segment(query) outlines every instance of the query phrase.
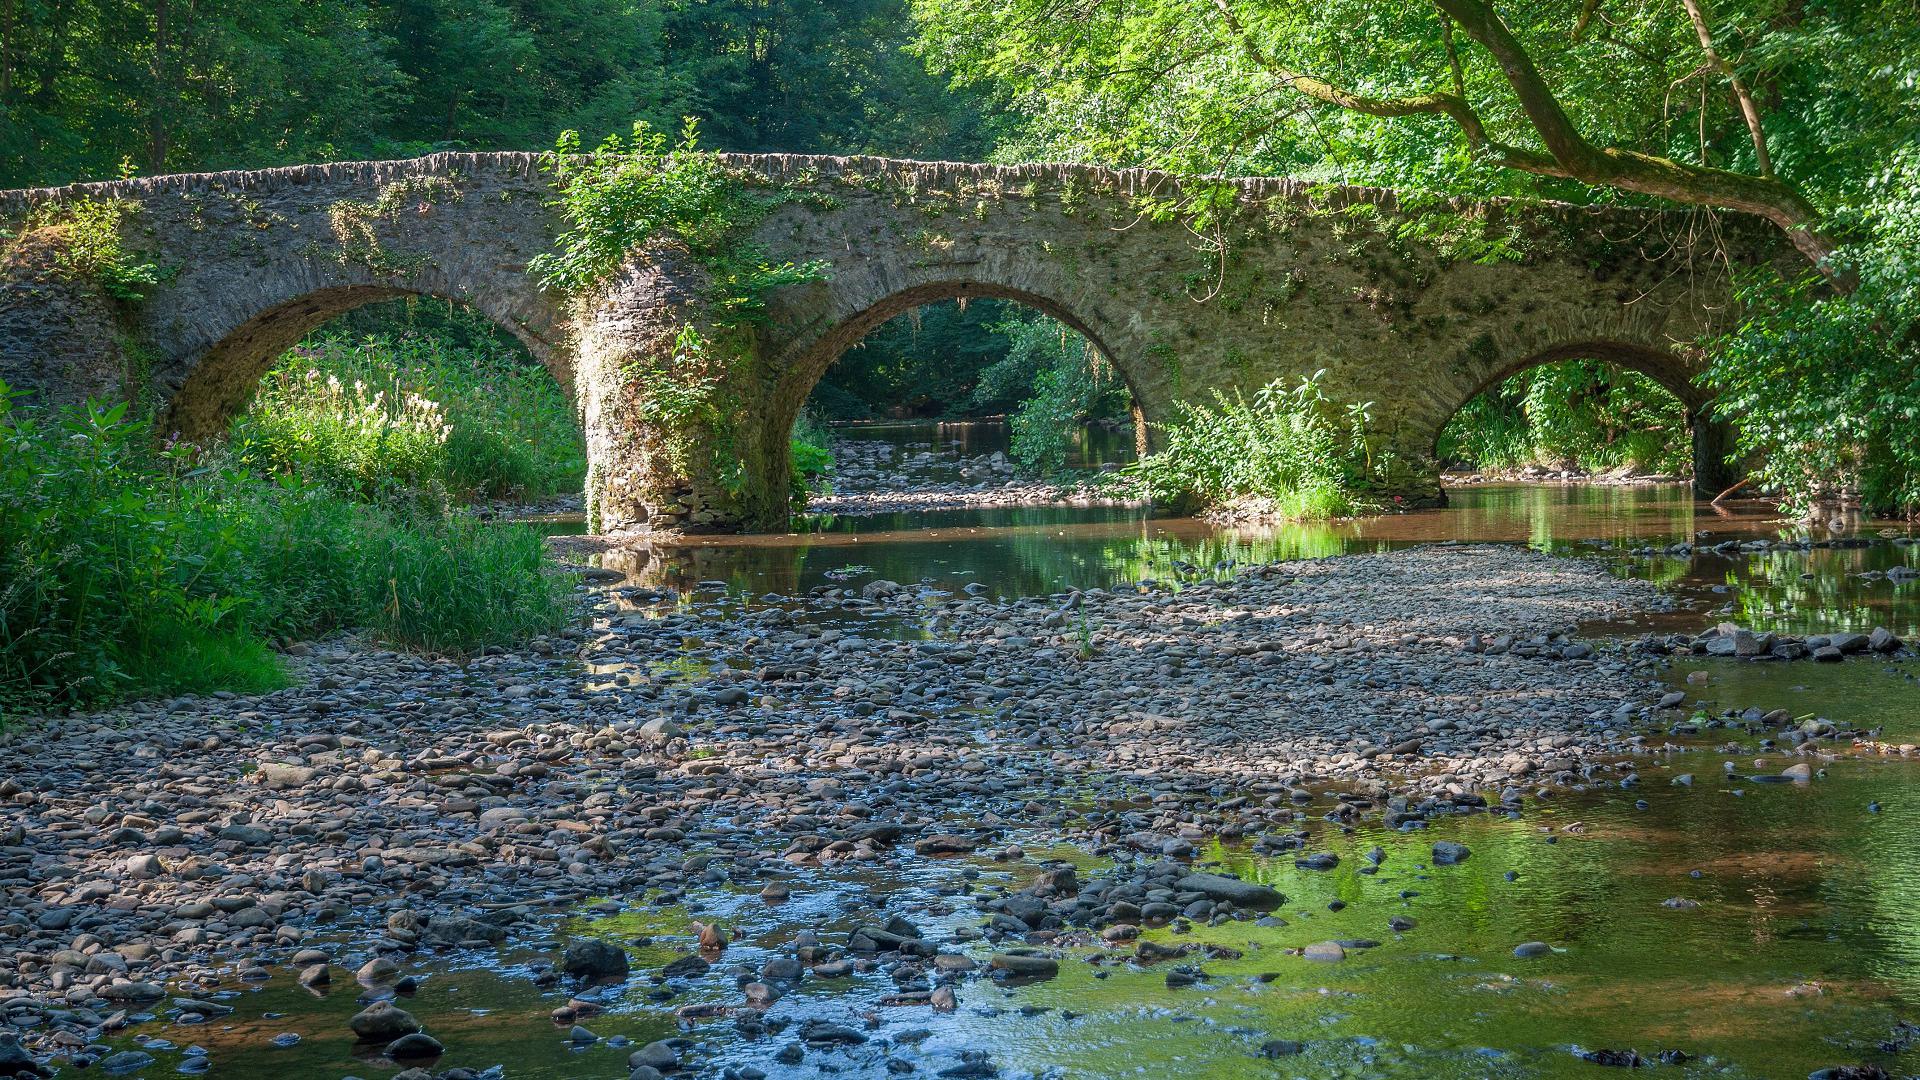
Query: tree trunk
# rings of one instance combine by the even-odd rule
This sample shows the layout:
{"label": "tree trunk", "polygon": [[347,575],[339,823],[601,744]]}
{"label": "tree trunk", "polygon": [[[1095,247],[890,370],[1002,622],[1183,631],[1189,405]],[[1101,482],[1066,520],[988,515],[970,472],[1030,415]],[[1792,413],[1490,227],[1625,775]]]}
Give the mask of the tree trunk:
{"label": "tree trunk", "polygon": [[0,0],[0,106],[10,101],[13,81],[13,56],[16,32],[16,0]]}
{"label": "tree trunk", "polygon": [[164,173],[169,145],[168,111],[173,105],[169,91],[170,77],[168,57],[171,47],[170,9],[168,0],[154,0],[153,51],[150,67],[152,86],[148,127],[149,141],[147,155],[149,173]]}

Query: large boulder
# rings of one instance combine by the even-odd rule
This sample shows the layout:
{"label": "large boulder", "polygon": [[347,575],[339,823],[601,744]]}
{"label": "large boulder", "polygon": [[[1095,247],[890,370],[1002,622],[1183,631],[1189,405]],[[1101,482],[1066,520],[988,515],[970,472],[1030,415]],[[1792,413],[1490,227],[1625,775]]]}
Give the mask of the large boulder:
{"label": "large boulder", "polygon": [[1211,873],[1193,873],[1180,878],[1175,884],[1176,890],[1201,893],[1209,899],[1252,910],[1274,910],[1285,902],[1285,896],[1269,886]]}
{"label": "large boulder", "polygon": [[563,953],[560,967],[569,975],[588,979],[626,976],[630,969],[628,955],[620,947],[599,939],[581,938],[569,942]]}

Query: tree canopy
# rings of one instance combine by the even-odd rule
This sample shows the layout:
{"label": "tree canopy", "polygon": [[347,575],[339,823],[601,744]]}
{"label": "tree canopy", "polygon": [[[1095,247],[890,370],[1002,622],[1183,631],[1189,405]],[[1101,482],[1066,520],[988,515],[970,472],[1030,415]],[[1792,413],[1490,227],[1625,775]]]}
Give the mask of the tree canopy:
{"label": "tree canopy", "polygon": [[1826,212],[1861,195],[1876,161],[1920,134],[1913,96],[1920,27],[1911,0],[1744,0],[1707,7],[1708,0],[1443,0],[1418,5],[1359,0],[914,0],[924,55],[963,84],[991,88],[1022,115],[1023,126],[1001,151],[1205,171],[1277,173],[1477,194],[1541,194],[1583,200],[1646,198],[1759,213],[1782,227],[1816,261],[1832,251]]}
{"label": "tree canopy", "polygon": [[689,114],[706,118],[708,138],[723,149],[967,157],[984,155],[990,147],[985,115],[971,93],[954,94],[907,49],[913,30],[900,0],[194,0],[0,0],[0,186],[62,183],[120,175],[419,154],[436,150],[530,149],[550,146],[557,132],[573,127],[594,138],[642,119],[671,131]]}

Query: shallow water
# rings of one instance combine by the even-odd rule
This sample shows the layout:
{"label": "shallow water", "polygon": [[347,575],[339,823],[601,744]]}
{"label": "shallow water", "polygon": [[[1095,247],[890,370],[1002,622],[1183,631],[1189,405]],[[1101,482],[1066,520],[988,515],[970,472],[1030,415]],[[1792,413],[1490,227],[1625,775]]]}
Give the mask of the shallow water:
{"label": "shallow water", "polygon": [[[1034,851],[1021,863],[895,855],[887,863],[794,872],[792,901],[770,906],[746,889],[714,884],[664,908],[638,892],[555,916],[545,936],[492,951],[421,957],[422,989],[402,1003],[451,1049],[434,1067],[503,1068],[509,1077],[623,1076],[633,1047],[669,1036],[693,1041],[683,1057],[711,1076],[751,1064],[773,1076],[886,1075],[889,1059],[935,1076],[984,1050],[1002,1077],[1586,1077],[1610,1075],[1578,1051],[1684,1052],[1658,1075],[1741,1078],[1799,1077],[1826,1066],[1870,1061],[1899,1074],[1920,1071],[1904,1022],[1920,1018],[1920,762],[1879,748],[1920,742],[1920,664],[1856,659],[1840,665],[1681,662],[1669,674],[1699,717],[1781,708],[1860,729],[1872,745],[1832,759],[1811,784],[1761,782],[1790,763],[1738,720],[1665,739],[1655,733],[1635,780],[1529,800],[1522,815],[1466,814],[1408,832],[1325,820],[1330,795],[1305,807],[1310,850],[1340,855],[1332,872],[1217,844],[1200,856],[1284,891],[1283,926],[1240,922],[1147,932],[1161,943],[1215,943],[1242,955],[1186,958],[1208,976],[1187,989],[1167,987],[1169,963],[1131,964],[1129,948],[1069,947],[1058,979],[1019,987],[969,980],[953,1015],[880,1003],[896,987],[883,969],[833,981],[809,976],[766,1014],[774,1022],[820,1017],[860,1029],[870,1042],[787,1066],[774,1060],[794,1032],[743,1039],[726,1017],[676,1025],[673,1009],[695,1002],[738,1003],[734,981],[719,970],[689,986],[662,986],[648,974],[692,947],[691,919],[727,924],[736,939],[718,963],[753,969],[807,930],[834,944],[876,907],[904,912],[936,941],[981,922],[967,894],[1021,886],[1046,857],[1070,858],[1087,876],[1107,864],[1078,850]],[[1874,547],[1673,556],[1631,554],[1638,547],[1803,535],[1756,503],[1724,513],[1697,504],[1684,488],[1506,485],[1458,489],[1444,510],[1335,522],[1231,530],[1114,507],[1012,509],[838,519],[807,535],[702,539],[607,554],[639,584],[675,587],[694,610],[733,611],[765,594],[890,579],[950,592],[975,583],[1004,596],[1230,572],[1232,565],[1457,540],[1513,542],[1592,558],[1668,585],[1679,607],[1604,632],[1695,631],[1722,619],[1794,633],[1885,626],[1920,634],[1920,583],[1886,580],[1889,566],[1920,566],[1920,546],[1891,544],[1886,523],[1855,523]],[[394,1063],[356,1054],[345,1020],[360,1007],[350,981],[318,999],[282,980],[228,993],[235,1016],[191,1029],[155,1020],[129,1037],[168,1039],[149,1075],[170,1073],[190,1043],[208,1049],[214,1078],[382,1076]],[[607,1041],[576,1048],[549,1015],[569,995],[533,985],[534,967],[572,933],[631,943],[635,972],[584,1025]],[[1290,952],[1319,941],[1377,940],[1331,965]],[[1463,865],[1428,867],[1430,844],[1445,837],[1471,847]],[[912,616],[849,614],[871,633],[899,633]],[[691,654],[652,673],[699,677],[705,663]],[[1270,1059],[1260,1049],[1271,1040],[1298,1040],[1302,1053]],[[1516,959],[1516,944],[1547,942],[1548,956]],[[1387,854],[1377,875],[1361,872],[1376,844]],[[1387,927],[1395,914],[1416,920],[1404,934]],[[291,1048],[268,1045],[286,1031],[302,1036]],[[970,433],[969,454],[994,448]]]}
{"label": "shallow water", "polygon": [[[1572,1077],[1597,1075],[1575,1049],[1687,1052],[1673,1076],[1794,1077],[1837,1062],[1873,1061],[1897,1070],[1920,1068],[1920,1052],[1878,1048],[1920,1011],[1919,788],[1911,761],[1837,760],[1812,785],[1762,784],[1722,777],[1724,761],[1745,773],[1766,757],[1747,746],[1733,753],[1691,748],[1647,762],[1635,787],[1575,792],[1535,804],[1518,820],[1479,814],[1411,833],[1317,822],[1310,848],[1342,857],[1331,873],[1217,846],[1201,855],[1286,892],[1282,927],[1243,922],[1149,933],[1156,941],[1224,944],[1243,956],[1200,963],[1208,978],[1190,989],[1167,988],[1169,963],[1134,965],[1124,949],[1070,948],[1058,979],[1021,988],[966,983],[955,1015],[878,1004],[895,987],[882,970],[835,981],[810,977],[768,1013],[772,1019],[822,1017],[861,1029],[872,1041],[786,1071],[772,1058],[793,1036],[739,1039],[725,1017],[676,1027],[670,1009],[693,1002],[738,1002],[730,980],[716,972],[664,1003],[648,1000],[656,986],[637,974],[586,1027],[638,1043],[682,1034],[700,1045],[685,1056],[700,1063],[757,1064],[773,1075],[822,1075],[821,1061],[858,1075],[882,1075],[887,1056],[933,1072],[959,1064],[961,1050],[987,1050],[1003,1077],[1237,1076]],[[528,942],[497,957],[465,953],[432,968],[420,992],[401,1002],[452,1048],[435,1068],[504,1066],[509,1077],[619,1076],[630,1046],[570,1047],[549,1014],[567,995],[536,990],[520,960],[551,952],[552,942]],[[802,875],[783,906],[719,887],[699,896],[699,917],[734,927],[736,940],[719,961],[755,968],[800,930],[848,931],[870,897],[884,897],[933,936],[979,920],[968,904],[941,895],[967,866],[980,870],[976,891],[1025,880],[1009,867],[984,861],[915,859],[898,866]],[[320,1000],[283,985],[228,996],[236,1016],[195,1028],[155,1025],[143,1032],[210,1050],[213,1076],[328,1076],[393,1068],[376,1058],[356,1057],[344,1020],[359,1007],[351,983]],[[686,910],[639,907],[615,916],[580,915],[562,929],[623,940],[662,934],[661,943],[633,949],[636,973],[659,967],[688,947]],[[1286,950],[1342,938],[1379,941],[1333,964],[1311,962]],[[1428,845],[1442,836],[1468,844],[1473,856],[1460,866],[1428,867]],[[1267,1062],[1258,1051],[1271,1038],[1301,1041],[1303,1054]],[[1514,946],[1535,939],[1555,947],[1548,957],[1515,959]],[[1377,876],[1359,872],[1374,845],[1387,853]],[[282,1031],[303,1036],[291,1049],[265,1045]],[[1417,921],[1403,934],[1387,928],[1392,914]],[[1691,910],[1662,906],[1674,896],[1697,902]],[[167,1071],[180,1051],[155,1050]]]}
{"label": "shallow water", "polygon": [[[954,509],[808,519],[808,531],[773,535],[688,537],[670,544],[638,541],[601,557],[602,564],[629,573],[634,583],[690,591],[723,589],[735,595],[796,594],[821,586],[845,587],[880,578],[952,592],[972,584],[1002,596],[1043,595],[1072,588],[1121,587],[1146,579],[1170,581],[1230,573],[1236,565],[1337,555],[1448,541],[1521,543],[1542,550],[1604,556],[1625,573],[1660,581],[1690,603],[1680,615],[1647,621],[1642,628],[1697,630],[1720,618],[1794,634],[1885,625],[1901,633],[1920,632],[1920,583],[1861,576],[1897,565],[1920,567],[1920,544],[1725,554],[1702,550],[1729,541],[1866,536],[1878,541],[1919,536],[1908,523],[1851,520],[1840,532],[1809,530],[1751,499],[1713,508],[1684,485],[1515,484],[1472,485],[1451,490],[1444,508],[1337,520],[1226,527],[1191,518],[1155,517],[1148,508],[1099,505]],[[861,438],[885,439],[914,452],[953,441],[971,455],[1005,448],[1004,424],[879,425],[857,429]],[[1124,460],[1129,451],[1111,431],[1090,434],[1087,463]],[[1629,555],[1630,549],[1694,542],[1692,556]],[[903,484],[925,473],[908,469]]]}

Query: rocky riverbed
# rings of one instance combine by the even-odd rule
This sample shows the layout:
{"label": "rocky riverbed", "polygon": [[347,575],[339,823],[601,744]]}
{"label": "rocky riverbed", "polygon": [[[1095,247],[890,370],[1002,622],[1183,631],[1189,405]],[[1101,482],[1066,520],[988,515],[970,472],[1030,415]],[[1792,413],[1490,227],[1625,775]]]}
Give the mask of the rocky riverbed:
{"label": "rocky riverbed", "polygon": [[[986,932],[1013,941],[1071,926],[1124,939],[1127,926],[1256,912],[1269,905],[1263,889],[1185,865],[1210,837],[1242,838],[1271,851],[1299,845],[1298,807],[1338,791],[1337,815],[1412,820],[1517,802],[1534,788],[1631,769],[1632,726],[1658,703],[1645,673],[1613,649],[1572,637],[1577,624],[1658,603],[1653,589],[1584,563],[1507,548],[1441,547],[1254,568],[1224,582],[1014,600],[927,594],[886,581],[725,612],[631,609],[617,592],[598,595],[589,627],[518,653],[455,664],[329,644],[303,651],[304,686],[253,699],[219,695],[22,724],[0,745],[0,865],[10,902],[0,921],[0,1008],[38,1057],[80,1060],[131,1011],[200,1009],[206,989],[283,970],[315,983],[360,976],[387,986],[416,949],[494,942],[579,900],[727,880],[780,893],[797,873],[892,859],[1071,844],[1089,853],[1138,857],[1137,870],[1093,883],[1041,866],[1043,884],[992,912]],[[880,951],[919,958],[936,1005],[939,944],[910,936],[880,913],[862,941],[794,946],[795,972]],[[1009,951],[994,967],[1015,976],[1039,975],[1052,959]],[[618,959],[555,958],[581,975],[614,974]]]}
{"label": "rocky riverbed", "polygon": [[1120,488],[1089,483],[1056,484],[1021,475],[1002,450],[970,456],[939,444],[924,449],[889,441],[843,438],[834,444],[835,465],[829,493],[812,496],[805,507],[808,513],[854,516],[883,513],[989,507],[1133,505],[1141,501]]}

